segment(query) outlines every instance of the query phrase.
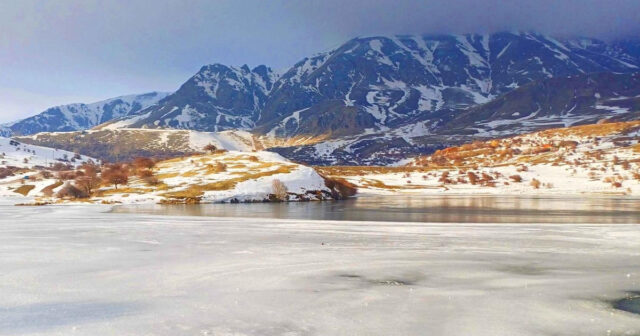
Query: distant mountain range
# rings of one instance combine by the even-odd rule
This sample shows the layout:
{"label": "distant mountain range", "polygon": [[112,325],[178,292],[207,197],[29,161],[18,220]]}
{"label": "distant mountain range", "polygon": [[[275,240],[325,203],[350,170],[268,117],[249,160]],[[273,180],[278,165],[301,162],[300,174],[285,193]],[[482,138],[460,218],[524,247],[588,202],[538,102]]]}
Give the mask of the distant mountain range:
{"label": "distant mountain range", "polygon": [[608,118],[636,118],[638,110],[638,76],[632,74],[640,71],[640,40],[629,39],[607,43],[591,38],[559,39],[535,33],[502,32],[493,34],[435,35],[355,38],[333,50],[305,58],[280,75],[263,65],[251,69],[247,66],[233,67],[217,64],[205,66],[174,93],[149,102],[147,106],[125,109],[118,113],[90,113],[90,118],[70,110],[42,114],[8,126],[14,133],[26,135],[44,131],[64,131],[85,129],[107,121],[111,128],[171,128],[213,132],[237,129],[252,131],[256,136],[296,140],[296,145],[271,149],[295,160],[317,164],[388,164],[412,155],[427,154],[435,149],[477,137],[501,136],[561,125],[573,125]]}
{"label": "distant mountain range", "polygon": [[9,124],[3,125],[0,129],[4,136],[13,135],[28,135],[43,132],[65,132],[89,129],[98,125],[114,119],[128,116],[145,109],[157,103],[168,95],[168,93],[160,92],[150,92],[150,93],[122,96],[88,104],[82,103],[77,103],[52,107],[37,115]]}

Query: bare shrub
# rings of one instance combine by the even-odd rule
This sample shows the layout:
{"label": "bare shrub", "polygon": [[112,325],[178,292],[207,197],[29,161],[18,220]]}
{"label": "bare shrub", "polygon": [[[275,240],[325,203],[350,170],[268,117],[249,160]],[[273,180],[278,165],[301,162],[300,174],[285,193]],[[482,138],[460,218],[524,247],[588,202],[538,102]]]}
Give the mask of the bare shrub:
{"label": "bare shrub", "polygon": [[278,200],[283,201],[287,200],[288,192],[286,185],[278,179],[274,179],[272,182],[272,192]]}
{"label": "bare shrub", "polygon": [[90,176],[86,175],[84,176],[80,176],[75,179],[74,184],[77,188],[83,191],[87,196],[92,194],[93,191],[101,185],[101,179],[97,177],[97,175]]}
{"label": "bare shrub", "polygon": [[54,171],[62,171],[67,170],[67,171],[72,169],[72,166],[70,165],[59,162],[57,162],[51,166],[51,169]]}
{"label": "bare shrub", "polygon": [[207,164],[206,169],[207,167],[207,173],[209,174],[213,174],[217,173],[224,172],[227,170],[227,165],[224,163],[219,161],[213,164]]}
{"label": "bare shrub", "polygon": [[60,171],[55,175],[57,175],[56,178],[62,181],[73,180],[78,176],[77,172],[75,171]]}
{"label": "bare shrub", "polygon": [[356,186],[343,179],[337,178],[325,178],[325,186],[331,190],[332,197],[335,199],[345,199],[349,197],[354,196],[357,192]]}
{"label": "bare shrub", "polygon": [[114,185],[115,189],[117,189],[118,185],[127,184],[128,182],[129,174],[128,169],[124,166],[120,164],[114,164],[107,167],[105,171],[103,171],[102,175],[102,179],[105,184],[109,184]]}
{"label": "bare shrub", "polygon": [[154,175],[152,170],[148,169],[142,169],[137,171],[137,176],[144,179],[145,178],[151,177]]}
{"label": "bare shrub", "polygon": [[56,195],[59,198],[70,198],[74,199],[83,198],[87,198],[89,195],[79,188],[67,182],[62,188]]}
{"label": "bare shrub", "polygon": [[477,184],[479,179],[477,175],[473,172],[469,171],[467,174],[467,176],[470,184],[475,185]]}
{"label": "bare shrub", "polygon": [[215,145],[210,143],[203,147],[203,150],[207,152],[212,153],[216,152],[219,149]]}
{"label": "bare shrub", "polygon": [[441,176],[438,181],[444,184],[448,184],[452,182],[449,178],[449,171],[443,171],[441,175]]}
{"label": "bare shrub", "polygon": [[522,178],[521,176],[516,174],[517,175],[513,175],[509,177],[512,181],[518,183],[522,182]]}
{"label": "bare shrub", "polygon": [[536,189],[539,189],[541,185],[541,182],[535,178],[531,180],[530,185]]}
{"label": "bare shrub", "polygon": [[150,169],[154,167],[155,166],[155,162],[153,159],[145,157],[138,157],[133,160],[133,166],[134,166],[136,170],[146,169]]}

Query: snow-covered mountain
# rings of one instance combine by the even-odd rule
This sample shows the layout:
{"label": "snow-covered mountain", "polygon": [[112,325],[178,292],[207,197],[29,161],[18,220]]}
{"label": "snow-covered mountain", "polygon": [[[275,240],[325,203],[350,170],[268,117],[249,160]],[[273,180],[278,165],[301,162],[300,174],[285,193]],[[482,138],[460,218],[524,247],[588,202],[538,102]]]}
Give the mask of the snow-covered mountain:
{"label": "snow-covered mountain", "polygon": [[[271,149],[295,160],[317,164],[387,164],[416,154],[427,154],[436,149],[481,137],[521,133],[549,127],[580,124],[614,116],[622,121],[640,117],[635,99],[635,77],[627,75],[640,71],[640,39],[630,39],[606,43],[592,38],[560,39],[529,32],[502,32],[491,34],[388,36],[354,38],[333,50],[305,58],[279,76],[264,65],[251,69],[247,66],[233,67],[217,64],[205,66],[175,92],[157,103],[99,126],[103,131],[125,128],[168,128],[204,131],[249,130],[266,143],[282,145]],[[537,113],[536,99],[546,99],[541,108]],[[607,102],[623,98],[631,101]],[[527,87],[527,94],[516,90]],[[590,75],[599,73],[609,74],[599,77]]]}
{"label": "snow-covered mountain", "polygon": [[458,111],[445,119],[420,121],[387,130],[371,131],[360,134],[330,139],[317,143],[306,144],[271,149],[287,157],[300,161],[318,165],[335,164],[388,164],[419,154],[427,154],[444,147],[453,146],[472,141],[520,134],[543,129],[596,123],[602,120],[621,121],[640,119],[640,73],[621,73],[601,72],[562,77],[556,77],[529,83],[496,98],[489,102]]}
{"label": "snow-covered mountain", "polygon": [[516,32],[502,32],[491,34],[392,36],[355,38],[333,50],[303,59],[279,77],[264,65],[251,69],[246,66],[238,68],[217,64],[205,66],[176,92],[158,104],[119,122],[117,127],[174,128],[214,131],[230,129],[253,129],[258,133],[283,138],[324,135],[333,138],[388,130],[413,124],[417,121],[430,121],[429,128],[437,128],[462,110],[485,103],[524,84],[550,78],[597,72],[613,72],[626,73],[640,70],[640,42],[633,40],[608,43],[589,38],[559,39],[534,33]]}
{"label": "snow-covered mountain", "polygon": [[78,103],[58,106],[50,108],[39,114],[10,124],[3,125],[0,129],[0,135],[7,136],[14,134],[17,135],[28,135],[43,132],[52,132],[84,130],[88,129],[113,119],[129,115],[155,104],[162,99],[166,97],[169,93],[159,92],[149,92],[151,93],[122,96],[88,104]]}
{"label": "snow-covered mountain", "polygon": [[119,123],[128,127],[147,128],[166,128],[189,129],[203,131],[217,131],[231,129],[250,129],[254,127],[269,93],[272,88],[277,76],[272,70],[263,65],[251,69],[245,65],[241,67],[232,67],[219,64],[211,64],[203,67],[173,94],[169,96],[157,105],[141,111],[135,116]]}
{"label": "snow-covered mountain", "polygon": [[632,42],[609,44],[593,39],[560,40],[533,33],[498,33],[489,35],[470,34],[464,35],[408,36],[355,38],[334,50],[305,59],[286,72],[274,86],[261,115],[261,131],[282,136],[313,135],[329,133],[335,136],[362,134],[366,130],[383,130],[413,123],[417,120],[430,120],[441,122],[449,113],[487,102],[526,83],[556,77],[598,72],[632,72],[640,70],[640,53]]}

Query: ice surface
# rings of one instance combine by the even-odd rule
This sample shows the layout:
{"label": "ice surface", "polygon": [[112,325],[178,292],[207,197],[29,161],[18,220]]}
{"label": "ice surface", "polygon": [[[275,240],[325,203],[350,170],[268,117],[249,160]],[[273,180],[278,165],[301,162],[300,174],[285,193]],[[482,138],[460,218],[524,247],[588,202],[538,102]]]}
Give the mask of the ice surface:
{"label": "ice surface", "polygon": [[177,217],[100,213],[108,207],[66,206],[33,208],[0,206],[0,335],[623,335],[640,333],[640,316],[613,309],[611,302],[640,287],[640,227],[632,225],[498,225],[347,222]]}

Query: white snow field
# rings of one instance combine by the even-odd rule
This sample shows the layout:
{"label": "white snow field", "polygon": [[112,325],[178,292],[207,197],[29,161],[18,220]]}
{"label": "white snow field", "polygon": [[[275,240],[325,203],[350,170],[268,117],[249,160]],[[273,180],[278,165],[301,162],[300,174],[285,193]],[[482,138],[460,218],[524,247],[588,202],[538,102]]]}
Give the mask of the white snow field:
{"label": "white snow field", "polygon": [[76,206],[32,207],[0,206],[0,335],[404,335],[640,335],[640,316],[613,309],[610,302],[640,288],[640,225],[500,225],[345,222],[192,217],[166,217],[146,215],[105,213],[107,206]]}

